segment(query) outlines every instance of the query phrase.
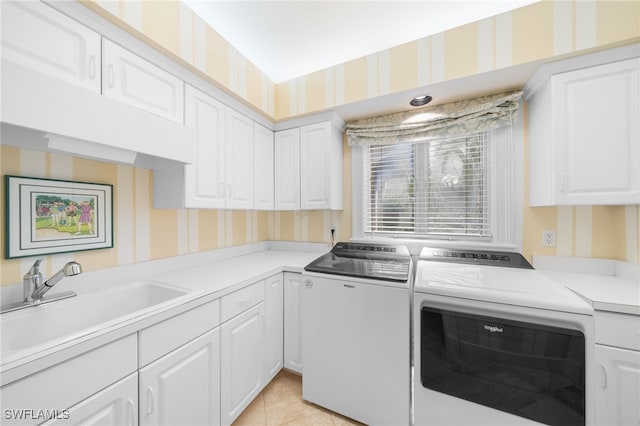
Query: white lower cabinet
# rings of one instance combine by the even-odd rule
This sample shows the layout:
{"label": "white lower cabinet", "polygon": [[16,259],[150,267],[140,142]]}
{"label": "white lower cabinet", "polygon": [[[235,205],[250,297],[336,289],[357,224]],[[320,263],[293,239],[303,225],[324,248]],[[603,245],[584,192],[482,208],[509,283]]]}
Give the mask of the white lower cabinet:
{"label": "white lower cabinet", "polygon": [[596,345],[596,357],[600,374],[596,389],[596,425],[636,425],[640,424],[640,373],[640,351],[631,350],[601,345]]}
{"label": "white lower cabinet", "polygon": [[79,415],[95,418],[100,415],[99,403],[90,401],[94,398],[111,405],[114,399],[122,398],[122,402],[129,400],[132,396],[129,390],[120,394],[121,388],[107,397],[98,396],[106,389],[137,371],[136,355],[137,341],[134,333],[128,336],[78,355],[6,385],[0,388],[2,415],[0,423],[4,426],[15,425],[36,425],[48,420],[66,420],[76,425],[76,417],[65,419],[64,410],[82,407]]}
{"label": "white lower cabinet", "polygon": [[302,356],[301,312],[301,301],[302,275],[297,273],[285,272],[284,275],[284,368],[297,372],[301,374],[303,365]]}
{"label": "white lower cabinet", "polygon": [[58,417],[44,424],[48,426],[52,425],[59,426],[65,425],[84,426],[113,425],[134,426],[138,425],[138,374],[134,373],[72,407],[65,412],[58,413]]}
{"label": "white lower cabinet", "polygon": [[[1,387],[3,416],[2,425],[37,425],[46,420],[48,425],[230,425],[283,367],[285,283],[281,272],[266,279],[250,284],[220,298],[198,306],[127,336]],[[300,350],[299,301],[301,274],[285,273],[290,299],[292,295],[296,301],[295,317],[289,317],[294,332],[291,338],[296,349],[290,352],[293,356],[288,368],[301,372]],[[37,418],[35,410],[28,411],[32,406],[56,411]]]}
{"label": "white lower cabinet", "polygon": [[216,328],[190,342],[141,369],[139,373],[140,425],[211,425],[219,423],[220,415],[220,329]]}
{"label": "white lower cabinet", "polygon": [[264,301],[222,324],[221,333],[221,425],[230,425],[242,412],[260,392],[264,386],[264,369],[265,361],[264,354],[266,321]]}
{"label": "white lower cabinet", "polygon": [[266,330],[265,335],[265,356],[266,360],[265,377],[265,383],[267,383],[276,376],[283,366],[283,352],[284,338],[283,329],[284,325],[283,321],[284,317],[283,306],[284,301],[283,296],[283,278],[282,274],[277,274],[267,279],[265,285],[266,292],[265,301]]}

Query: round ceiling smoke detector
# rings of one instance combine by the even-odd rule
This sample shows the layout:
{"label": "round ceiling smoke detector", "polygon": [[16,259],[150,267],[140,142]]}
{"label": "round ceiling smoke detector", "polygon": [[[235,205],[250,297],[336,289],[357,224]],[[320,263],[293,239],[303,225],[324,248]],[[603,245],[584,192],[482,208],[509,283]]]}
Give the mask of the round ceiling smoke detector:
{"label": "round ceiling smoke detector", "polygon": [[410,105],[415,106],[422,106],[427,104],[432,101],[432,97],[428,95],[423,95],[412,98],[410,102]]}

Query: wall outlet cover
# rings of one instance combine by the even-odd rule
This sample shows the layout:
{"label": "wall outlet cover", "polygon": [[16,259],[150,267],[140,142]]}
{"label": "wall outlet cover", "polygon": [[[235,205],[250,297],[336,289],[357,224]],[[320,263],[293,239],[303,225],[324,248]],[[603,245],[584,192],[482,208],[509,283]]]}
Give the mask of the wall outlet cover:
{"label": "wall outlet cover", "polygon": [[552,230],[543,230],[542,235],[542,245],[545,247],[555,247],[556,245],[556,231]]}

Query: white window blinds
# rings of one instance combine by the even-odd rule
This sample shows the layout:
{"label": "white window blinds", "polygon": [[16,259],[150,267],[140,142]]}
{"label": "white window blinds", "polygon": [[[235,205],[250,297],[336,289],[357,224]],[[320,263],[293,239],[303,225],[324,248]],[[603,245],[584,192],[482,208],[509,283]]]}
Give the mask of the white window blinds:
{"label": "white window blinds", "polygon": [[369,235],[382,234],[388,236],[463,239],[477,239],[490,238],[492,234],[489,207],[489,183],[486,171],[488,166],[487,139],[491,132],[483,132],[463,137],[433,140],[419,143],[390,145],[369,145],[364,148],[364,232]]}

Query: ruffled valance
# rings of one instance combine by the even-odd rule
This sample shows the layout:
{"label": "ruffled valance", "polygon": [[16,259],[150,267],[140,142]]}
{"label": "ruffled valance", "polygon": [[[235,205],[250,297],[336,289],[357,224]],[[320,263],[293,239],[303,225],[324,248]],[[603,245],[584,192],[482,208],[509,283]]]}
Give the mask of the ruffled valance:
{"label": "ruffled valance", "polygon": [[521,91],[512,92],[480,97],[396,113],[352,121],[346,124],[346,129],[349,145],[376,145],[406,143],[425,141],[450,137],[457,137],[473,134],[509,125],[516,121],[519,102],[522,95]]}

